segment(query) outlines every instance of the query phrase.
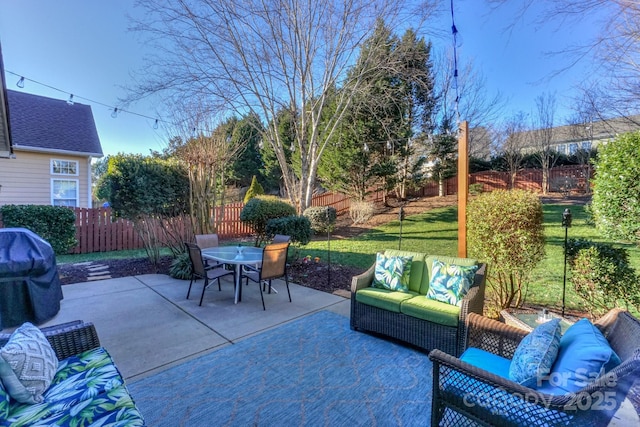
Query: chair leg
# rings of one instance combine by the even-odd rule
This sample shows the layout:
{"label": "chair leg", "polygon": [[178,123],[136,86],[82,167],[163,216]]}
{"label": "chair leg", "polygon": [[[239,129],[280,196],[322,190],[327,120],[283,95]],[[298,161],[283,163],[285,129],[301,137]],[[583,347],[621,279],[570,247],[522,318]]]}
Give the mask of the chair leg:
{"label": "chair leg", "polygon": [[264,301],[263,292],[263,291],[261,283],[259,281],[258,285],[260,292],[263,308],[263,310],[267,311],[266,310]]}
{"label": "chair leg", "polygon": [[205,291],[209,284],[208,281],[208,276],[205,276],[203,288],[201,297],[199,305],[200,307],[202,304]]}
{"label": "chair leg", "polygon": [[285,273],[285,281],[289,298],[289,301],[292,302],[289,286],[288,277]]}
{"label": "chair leg", "polygon": [[217,279],[219,290],[220,292],[221,290],[220,277],[217,278]]}
{"label": "chair leg", "polygon": [[191,279],[189,286],[188,291],[186,298],[186,299],[190,299],[189,298],[192,284],[194,280],[194,278],[192,274]]}

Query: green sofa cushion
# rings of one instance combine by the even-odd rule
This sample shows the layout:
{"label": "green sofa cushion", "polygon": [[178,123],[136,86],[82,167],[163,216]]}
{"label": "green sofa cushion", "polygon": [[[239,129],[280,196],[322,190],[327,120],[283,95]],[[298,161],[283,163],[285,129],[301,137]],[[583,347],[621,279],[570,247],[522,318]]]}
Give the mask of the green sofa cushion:
{"label": "green sofa cushion", "polygon": [[419,295],[401,302],[401,312],[407,315],[447,326],[456,327],[458,326],[460,307],[429,299],[423,295]]}
{"label": "green sofa cushion", "polygon": [[[417,252],[404,251],[388,249],[384,251],[384,256],[392,256],[413,257],[408,288],[411,291],[418,293],[420,291],[426,265],[425,262],[425,258],[426,254]],[[426,292],[422,295],[426,294]]]}
{"label": "green sofa cushion", "polygon": [[400,305],[402,301],[415,297],[417,293],[409,291],[410,292],[389,291],[391,290],[368,287],[357,291],[356,296],[356,301],[365,304],[387,310],[393,312],[400,313]]}
{"label": "green sofa cushion", "polygon": [[448,264],[452,264],[464,266],[471,266],[479,264],[476,259],[468,258],[451,257],[445,256],[435,255],[431,255],[427,256],[425,260],[426,270],[422,276],[421,283],[418,292],[422,295],[426,295],[428,291],[429,287],[430,279],[432,275],[432,270],[434,258],[440,261]]}

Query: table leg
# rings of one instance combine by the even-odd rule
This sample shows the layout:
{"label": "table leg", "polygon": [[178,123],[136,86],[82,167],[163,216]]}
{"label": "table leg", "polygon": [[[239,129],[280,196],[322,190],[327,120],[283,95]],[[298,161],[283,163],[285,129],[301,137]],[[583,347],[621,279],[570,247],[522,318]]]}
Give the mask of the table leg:
{"label": "table leg", "polygon": [[241,268],[240,264],[235,264],[235,273],[234,277],[235,281],[235,298],[234,303],[236,304],[239,302],[240,298],[241,285],[240,280],[240,268]]}

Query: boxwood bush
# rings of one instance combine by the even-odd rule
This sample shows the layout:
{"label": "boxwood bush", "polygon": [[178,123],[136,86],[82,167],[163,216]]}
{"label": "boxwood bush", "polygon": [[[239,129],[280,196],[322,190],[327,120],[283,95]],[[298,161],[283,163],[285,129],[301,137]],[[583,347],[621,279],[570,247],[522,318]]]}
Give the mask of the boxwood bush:
{"label": "boxwood bush", "polygon": [[266,240],[266,228],[268,220],[296,215],[296,209],[290,204],[274,196],[256,196],[247,202],[240,213],[240,220],[245,223],[251,226],[256,234],[256,238],[255,245],[258,246]]}
{"label": "boxwood bush", "polygon": [[333,230],[335,226],[337,217],[337,212],[334,207],[326,206],[319,206],[315,207],[310,207],[305,210],[303,215],[310,220],[311,228],[315,233],[325,233]]}
{"label": "boxwood bush", "polygon": [[77,245],[75,225],[75,216],[74,211],[66,207],[41,205],[5,205],[0,208],[0,212],[4,226],[8,228],[13,227],[21,227],[26,228],[32,231],[48,242],[49,242],[56,254],[67,254],[69,250]]}
{"label": "boxwood bush", "polygon": [[293,216],[283,217],[269,220],[266,227],[266,236],[270,239],[277,234],[287,235],[291,237],[291,242],[294,244],[306,245],[310,241],[312,233],[311,224],[308,218],[304,216],[297,216]]}
{"label": "boxwood bush", "polygon": [[567,243],[567,257],[571,270],[571,280],[577,294],[586,302],[585,306],[593,317],[600,317],[612,308],[619,307],[628,309],[630,304],[637,308],[640,304],[640,286],[637,275],[629,263],[629,257],[625,248],[614,248],[611,244],[591,241],[586,239],[570,239]]}

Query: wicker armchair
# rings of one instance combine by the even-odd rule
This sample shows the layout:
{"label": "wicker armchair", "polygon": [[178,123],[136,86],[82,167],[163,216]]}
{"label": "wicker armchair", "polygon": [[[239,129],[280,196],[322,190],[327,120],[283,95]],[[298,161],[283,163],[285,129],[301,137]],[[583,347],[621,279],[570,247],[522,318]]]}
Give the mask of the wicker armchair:
{"label": "wicker armchair", "polygon": [[[630,411],[635,418],[640,409],[640,321],[625,311],[615,309],[594,323],[601,330],[613,349],[623,362],[577,392],[563,395],[552,395],[544,394],[472,365],[439,350],[432,351],[429,356],[433,363],[432,426],[484,425],[489,426],[542,425],[549,426],[562,425],[597,426],[608,425],[612,417],[618,417],[621,412]],[[468,347],[475,347],[511,360],[520,341],[527,335],[526,331],[471,313],[468,317]],[[627,419],[618,425],[631,425]]]}

